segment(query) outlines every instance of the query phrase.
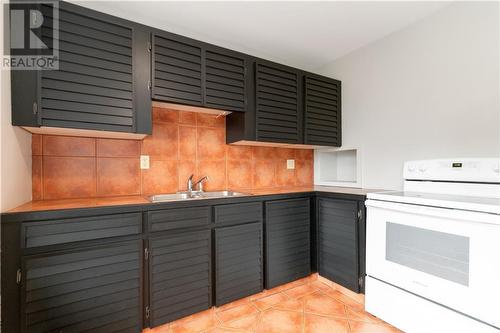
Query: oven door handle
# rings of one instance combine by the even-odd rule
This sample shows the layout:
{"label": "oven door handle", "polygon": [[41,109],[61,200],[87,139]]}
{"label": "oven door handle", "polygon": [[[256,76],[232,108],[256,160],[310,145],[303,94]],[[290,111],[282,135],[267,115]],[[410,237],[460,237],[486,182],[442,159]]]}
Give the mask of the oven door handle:
{"label": "oven door handle", "polygon": [[368,209],[367,215],[368,219],[370,215],[369,210],[370,207],[388,210],[408,214],[424,215],[434,217],[457,220],[462,220],[474,223],[482,223],[500,225],[500,215],[494,214],[470,211],[447,208],[411,204],[390,202],[378,200],[369,199],[364,202]]}

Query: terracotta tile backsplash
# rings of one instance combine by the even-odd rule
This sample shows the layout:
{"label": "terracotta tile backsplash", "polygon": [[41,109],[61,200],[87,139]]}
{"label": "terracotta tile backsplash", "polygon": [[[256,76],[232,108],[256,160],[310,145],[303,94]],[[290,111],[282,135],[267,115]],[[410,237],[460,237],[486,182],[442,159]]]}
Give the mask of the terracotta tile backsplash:
{"label": "terracotta tile backsplash", "polygon": [[[32,135],[33,171],[33,200],[100,197],[132,195],[148,195],[158,193],[170,193],[186,189],[186,182],[189,175],[194,174],[196,178],[207,175],[210,179],[205,184],[205,190],[216,190],[231,189],[245,191],[268,189],[289,186],[308,186],[313,184],[313,150],[266,147],[225,145],[225,118],[209,114],[177,111],[153,107],[153,134],[141,141],[135,140],[103,139],[45,135]],[[141,154],[150,156],[150,169],[141,170],[139,158]],[[295,159],[295,170],[286,170],[286,159]]]}

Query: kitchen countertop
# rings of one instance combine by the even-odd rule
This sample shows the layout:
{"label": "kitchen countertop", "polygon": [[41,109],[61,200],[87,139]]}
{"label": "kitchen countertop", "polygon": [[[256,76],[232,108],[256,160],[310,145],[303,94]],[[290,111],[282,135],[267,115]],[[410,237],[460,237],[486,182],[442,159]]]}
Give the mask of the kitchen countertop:
{"label": "kitchen countertop", "polygon": [[[54,200],[32,201],[28,202],[6,212],[7,213],[16,213],[68,209],[102,207],[107,207],[125,205],[130,205],[153,204],[146,197],[140,196],[121,196],[117,197],[94,198],[80,199],[68,199]],[[249,192],[243,191],[251,196],[257,196],[272,195],[292,193],[296,193],[319,192],[324,193],[347,194],[361,196],[366,196],[366,194],[373,192],[379,192],[384,190],[357,188],[341,187],[319,186],[309,186],[307,187],[276,188],[261,190],[256,190]]]}

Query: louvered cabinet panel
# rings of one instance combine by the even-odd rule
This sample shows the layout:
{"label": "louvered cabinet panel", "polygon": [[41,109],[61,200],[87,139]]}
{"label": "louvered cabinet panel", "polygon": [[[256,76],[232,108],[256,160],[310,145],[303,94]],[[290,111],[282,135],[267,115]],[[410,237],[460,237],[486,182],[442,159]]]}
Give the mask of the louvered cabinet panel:
{"label": "louvered cabinet panel", "polygon": [[360,287],[358,279],[359,277],[359,269],[358,202],[354,201],[323,198],[318,198],[318,236],[319,274],[324,277],[358,293]]}
{"label": "louvered cabinet panel", "polygon": [[150,242],[150,290],[151,326],[157,326],[206,309],[211,307],[211,251],[210,230],[200,230],[158,237],[151,237]]}
{"label": "louvered cabinet panel", "polygon": [[[84,14],[73,6],[62,3],[59,12],[59,70],[49,70],[41,71],[40,89],[41,93],[41,125],[45,126],[129,132],[135,132],[134,119],[133,58],[133,28],[110,22],[100,15],[95,16]],[[42,39],[46,41],[50,38],[49,29],[53,19],[49,10],[42,6],[42,10],[46,15],[43,20],[47,27],[42,28]]]}
{"label": "louvered cabinet panel", "polygon": [[247,95],[246,82],[247,64],[245,59],[236,55],[231,54],[227,51],[205,50],[205,106],[218,109],[232,111],[246,111],[246,105]]}
{"label": "louvered cabinet panel", "polygon": [[182,39],[178,36],[167,34],[161,35],[155,34],[153,38],[153,99],[169,102],[198,106],[203,104],[202,83],[202,51],[200,46],[190,42],[186,39]]}
{"label": "louvered cabinet panel", "polygon": [[262,224],[261,222],[247,224],[220,228],[215,228],[215,304],[219,306],[250,295],[260,292],[263,288],[263,269],[262,246]]}
{"label": "louvered cabinet panel", "polygon": [[301,118],[299,113],[302,112],[299,100],[299,91],[298,72],[289,69],[285,69],[280,66],[264,63],[256,63],[256,136],[258,141],[289,143],[300,143],[301,139]]}
{"label": "louvered cabinet panel", "polygon": [[266,290],[295,280],[309,275],[311,271],[310,254],[310,202],[309,198],[270,201],[265,203],[266,221],[265,219],[266,231]]}
{"label": "louvered cabinet panel", "polygon": [[305,144],[327,146],[341,146],[341,82],[336,80],[309,75],[305,75],[305,80],[305,137]]}
{"label": "louvered cabinet panel", "polygon": [[24,257],[23,262],[24,269],[22,289],[22,322],[23,332],[29,333],[58,332],[90,332],[94,333],[121,332],[140,332],[142,328],[141,289],[141,266],[142,240],[110,244],[105,246],[84,248],[77,250]]}

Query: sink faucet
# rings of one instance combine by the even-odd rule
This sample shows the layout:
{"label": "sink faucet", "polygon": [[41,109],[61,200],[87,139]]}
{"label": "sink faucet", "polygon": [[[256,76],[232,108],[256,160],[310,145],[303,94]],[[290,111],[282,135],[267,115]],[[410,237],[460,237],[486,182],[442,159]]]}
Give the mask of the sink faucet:
{"label": "sink faucet", "polygon": [[194,188],[197,184],[198,185],[198,189],[197,192],[203,192],[203,182],[209,180],[208,176],[205,176],[201,178],[197,181],[193,183],[193,179],[194,175],[193,174],[188,178],[187,185],[187,190],[189,193],[193,193],[193,186]]}

